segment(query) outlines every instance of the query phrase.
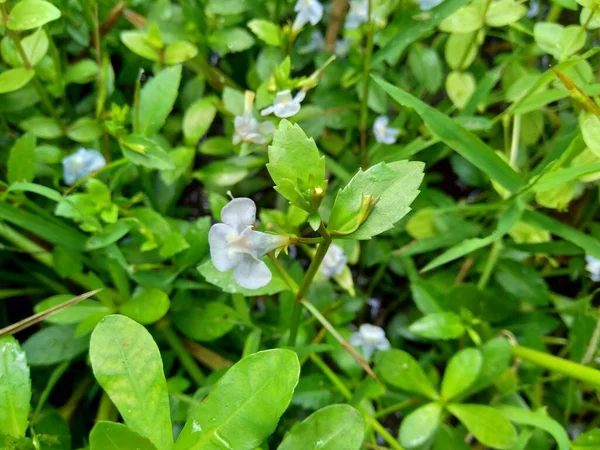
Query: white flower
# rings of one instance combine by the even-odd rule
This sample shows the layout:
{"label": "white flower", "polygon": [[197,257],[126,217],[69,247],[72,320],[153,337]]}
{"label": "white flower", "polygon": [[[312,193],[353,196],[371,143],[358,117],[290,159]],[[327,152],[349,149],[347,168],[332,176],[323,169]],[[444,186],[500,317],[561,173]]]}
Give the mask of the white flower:
{"label": "white flower", "polygon": [[222,223],[213,224],[209,232],[209,241],[211,258],[214,265],[221,273],[234,269],[233,275],[236,282],[242,287],[249,289],[257,289],[268,284],[272,277],[270,270],[264,262],[258,259],[272,250],[287,244],[289,238],[285,236],[269,234],[253,230],[256,214],[256,205],[250,198],[236,198],[231,201],[222,209],[221,214]]}
{"label": "white flower", "polygon": [[346,17],[345,26],[346,29],[357,29],[362,24],[368,22],[368,0],[352,0],[350,3],[350,8],[348,13]]}
{"label": "white flower", "polygon": [[261,115],[264,116],[274,113],[278,118],[288,118],[294,116],[300,111],[301,107],[300,103],[304,100],[306,93],[302,90],[297,93],[295,97],[292,97],[290,89],[284,91],[278,92],[274,101],[273,105],[266,108],[261,111]]}
{"label": "white flower", "polygon": [[389,118],[386,116],[380,116],[374,121],[373,132],[377,141],[377,142],[390,145],[395,143],[400,132],[399,130],[394,128],[388,127],[389,122]]}
{"label": "white flower", "polygon": [[335,48],[335,53],[339,58],[343,58],[346,57],[350,50],[350,43],[348,40],[344,39],[340,39],[336,41]]}
{"label": "white flower", "polygon": [[375,350],[387,350],[391,348],[391,345],[385,335],[385,331],[380,327],[369,324],[362,324],[359,328],[359,332],[354,332],[350,337],[350,345],[357,347],[362,347],[363,354],[366,359],[370,359]]}
{"label": "white flower", "polygon": [[534,0],[530,2],[530,6],[528,12],[527,10],[526,17],[529,18],[534,18],[538,16],[539,10],[539,2],[536,0]]}
{"label": "white flower", "polygon": [[85,177],[91,173],[96,171],[102,168],[106,165],[106,161],[103,155],[99,152],[95,150],[91,150],[80,148],[74,153],[62,159],[63,171],[63,176],[64,182],[68,185],[73,185],[76,181]]}
{"label": "white flower", "polygon": [[421,10],[426,11],[424,10],[429,10],[437,6],[442,3],[443,0],[418,0],[419,5]]}
{"label": "white flower", "polygon": [[319,52],[325,49],[325,43],[323,34],[320,31],[316,30],[311,33],[311,39],[306,45],[299,49],[299,54],[306,54],[315,52]]}
{"label": "white flower", "polygon": [[343,271],[344,267],[347,262],[347,259],[343,252],[342,248],[334,244],[333,243],[328,250],[323,259],[321,267],[321,273],[328,279],[336,275],[339,275]]}
{"label": "white flower", "polygon": [[252,108],[254,97],[254,93],[250,91],[246,91],[245,96],[245,104],[243,116],[235,116],[234,123],[235,132],[233,138],[233,144],[236,145],[242,142],[260,144],[266,143],[269,136],[273,134],[275,128],[272,122],[268,121],[261,123],[258,122],[254,116]]}
{"label": "white flower", "polygon": [[587,263],[585,267],[587,271],[588,271],[590,275],[590,279],[595,282],[600,282],[600,260],[593,257],[594,256],[586,255],[585,259]]}
{"label": "white flower", "polygon": [[310,22],[313,26],[317,24],[321,21],[323,14],[323,7],[318,0],[298,0],[295,6],[295,10],[297,14],[292,27],[294,31],[300,30],[305,24]]}

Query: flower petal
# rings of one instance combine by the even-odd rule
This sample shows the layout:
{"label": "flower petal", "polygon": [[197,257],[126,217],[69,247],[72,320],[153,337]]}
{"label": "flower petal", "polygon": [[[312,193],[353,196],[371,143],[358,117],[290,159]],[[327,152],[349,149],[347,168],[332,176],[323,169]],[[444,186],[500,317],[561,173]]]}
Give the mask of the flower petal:
{"label": "flower petal", "polygon": [[301,107],[300,103],[293,101],[294,102],[283,104],[276,104],[274,113],[277,117],[282,118],[287,118],[291,117],[295,115],[300,111]]}
{"label": "flower petal", "polygon": [[266,286],[271,281],[272,277],[271,271],[264,262],[246,254],[240,263],[235,269],[233,275],[236,282],[242,287],[248,289],[257,289]]}
{"label": "flower petal", "polygon": [[349,343],[354,347],[358,347],[364,344],[364,341],[362,336],[360,332],[353,332],[350,336]]}
{"label": "flower petal", "polygon": [[248,246],[251,250],[251,254],[258,258],[277,248],[285,245],[289,242],[289,238],[286,236],[267,233],[256,231],[248,227],[240,236],[248,243]]}
{"label": "flower petal", "polygon": [[228,204],[224,206],[221,212],[221,220],[223,222],[236,230],[238,235],[242,233],[246,229],[254,224],[256,219],[256,206],[253,200],[246,198],[235,198],[228,203]]}
{"label": "flower petal", "polygon": [[238,265],[242,260],[243,256],[242,254],[229,251],[228,244],[231,239],[237,237],[237,233],[235,229],[225,224],[219,223],[212,226],[209,232],[209,242],[211,258],[214,265],[219,271],[224,272],[232,269]]}

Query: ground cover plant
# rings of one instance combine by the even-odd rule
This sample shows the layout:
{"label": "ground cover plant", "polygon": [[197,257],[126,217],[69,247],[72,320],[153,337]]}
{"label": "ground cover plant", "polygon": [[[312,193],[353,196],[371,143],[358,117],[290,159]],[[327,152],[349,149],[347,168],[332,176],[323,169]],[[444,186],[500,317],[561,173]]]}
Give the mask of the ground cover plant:
{"label": "ground cover plant", "polygon": [[600,177],[600,0],[0,0],[0,449],[243,450],[473,449],[600,450],[600,321],[596,296],[600,273],[599,181]]}

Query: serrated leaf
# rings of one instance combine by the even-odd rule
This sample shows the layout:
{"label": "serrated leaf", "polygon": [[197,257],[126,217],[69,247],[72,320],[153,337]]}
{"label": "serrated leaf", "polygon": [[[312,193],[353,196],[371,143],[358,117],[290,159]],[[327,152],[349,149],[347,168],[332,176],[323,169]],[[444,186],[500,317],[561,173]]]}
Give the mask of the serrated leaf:
{"label": "serrated leaf", "polygon": [[319,205],[312,202],[313,191],[320,189],[319,195],[324,195],[327,183],[325,176],[325,158],[321,156],[313,139],[308,137],[297,123],[293,125],[288,121],[283,119],[274,134],[273,142],[268,149],[269,162],[267,168],[275,184],[275,189],[292,204],[308,212],[314,212]]}

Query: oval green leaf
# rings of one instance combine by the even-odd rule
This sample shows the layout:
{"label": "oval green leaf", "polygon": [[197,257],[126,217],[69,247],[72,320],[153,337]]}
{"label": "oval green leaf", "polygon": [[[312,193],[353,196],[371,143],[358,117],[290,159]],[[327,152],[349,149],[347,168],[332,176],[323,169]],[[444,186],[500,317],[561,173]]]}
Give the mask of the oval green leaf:
{"label": "oval green leaf", "polygon": [[469,431],[480,442],[485,445],[495,449],[511,449],[516,442],[517,435],[514,427],[506,418],[492,407],[483,405],[465,404],[453,404],[446,407],[456,418],[458,418]]}
{"label": "oval green leaf", "polygon": [[109,315],[100,322],[92,334],[90,346],[90,357],[94,374],[99,383],[108,394],[128,426],[133,431],[147,438],[160,450],[169,450],[173,444],[168,393],[159,349],[149,333],[143,326],[125,316],[117,315]]}
{"label": "oval green leaf", "polygon": [[49,22],[59,19],[61,16],[61,11],[49,2],[42,0],[24,0],[17,3],[11,11],[8,19],[7,26],[10,30],[15,30],[20,31],[38,28]]}
{"label": "oval green leaf", "polygon": [[436,432],[440,424],[440,420],[443,408],[440,404],[434,402],[420,407],[408,415],[403,421],[400,428],[399,439],[402,445],[407,448],[412,448],[417,447],[427,442]]}
{"label": "oval green leaf", "polygon": [[135,432],[123,424],[102,421],[97,423],[92,430],[89,438],[90,446],[90,450],[156,450],[156,447],[146,438]]}
{"label": "oval green leaf", "polygon": [[417,361],[409,354],[403,350],[392,349],[391,351],[379,352],[376,361],[376,370],[385,382],[395,387],[408,392],[420,394],[432,399],[437,399],[439,395],[429,379]]}
{"label": "oval green leaf", "polygon": [[441,387],[441,391],[442,397],[446,400],[451,400],[463,393],[475,382],[481,370],[483,359],[481,352],[477,349],[473,348],[467,348],[457,353],[450,359],[445,372]]}
{"label": "oval green leaf", "polygon": [[324,450],[360,450],[364,437],[364,422],[360,412],[348,405],[331,405],[315,412],[301,423],[293,427],[291,431],[286,435],[278,450],[311,450],[315,449]]}
{"label": "oval green leaf", "polygon": [[440,312],[438,313],[432,313],[425,316],[410,325],[409,330],[416,335],[431,339],[439,339],[443,340],[456,339],[464,334],[465,328],[460,317],[456,313],[450,312]]}
{"label": "oval green leaf", "polygon": [[200,404],[190,416],[175,446],[175,450],[202,450],[210,448],[219,449],[252,450],[259,446],[275,429],[281,416],[287,408],[299,378],[300,366],[296,353],[289,350],[275,349],[259,352],[248,356],[237,363],[223,376],[206,400]]}
{"label": "oval green leaf", "polygon": [[0,73],[0,94],[16,91],[26,85],[34,77],[35,73],[34,69],[18,68],[10,69]]}
{"label": "oval green leaf", "polygon": [[127,316],[141,324],[148,325],[157,321],[165,315],[169,309],[170,305],[170,300],[166,293],[156,288],[151,288],[143,291],[123,304],[120,311],[123,315]]}
{"label": "oval green leaf", "polygon": [[11,336],[0,338],[0,434],[5,433],[15,438],[19,438],[24,436],[27,428],[31,397],[31,384],[29,376],[30,371],[24,353],[16,339]]}

